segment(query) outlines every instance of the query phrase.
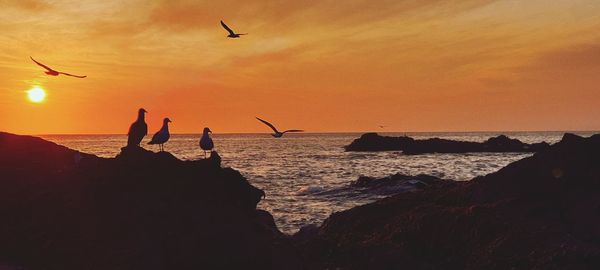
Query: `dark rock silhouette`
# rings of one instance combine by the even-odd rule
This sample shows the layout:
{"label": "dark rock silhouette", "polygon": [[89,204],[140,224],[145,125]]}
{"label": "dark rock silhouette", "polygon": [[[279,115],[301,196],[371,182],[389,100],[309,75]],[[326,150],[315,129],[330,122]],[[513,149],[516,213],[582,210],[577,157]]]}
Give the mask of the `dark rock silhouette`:
{"label": "dark rock silhouette", "polygon": [[336,188],[321,190],[310,194],[316,195],[322,198],[330,198],[336,200],[344,198],[351,199],[355,199],[359,198],[372,200],[375,198],[381,198],[405,192],[408,192],[431,188],[439,188],[446,185],[453,185],[455,181],[451,180],[443,179],[434,176],[423,174],[413,176],[396,173],[398,174],[380,178],[376,178],[364,176],[360,176],[356,181],[351,182],[347,185],[341,186]]}
{"label": "dark rock silhouette", "polygon": [[451,180],[446,180],[430,175],[422,174],[415,176],[406,175],[398,173],[387,177],[379,178],[375,178],[362,176],[350,185],[355,188],[360,188],[363,192],[382,195],[394,195],[403,192],[423,189],[428,188],[440,188],[454,185],[456,183]]}
{"label": "dark rock silhouette", "polygon": [[154,153],[135,146],[124,147],[116,158],[101,158],[69,149],[35,137],[0,133],[0,260],[0,265],[21,266],[25,269],[269,269],[297,269],[300,264],[289,241],[276,227],[272,217],[268,212],[256,209],[256,205],[264,195],[263,191],[254,187],[238,172],[229,168],[221,168],[219,154],[213,153],[209,159],[183,162],[167,152]]}
{"label": "dark rock silhouette", "polygon": [[456,182],[415,192],[404,193],[369,204],[331,215],[318,230],[313,229],[296,238],[298,247],[303,251],[304,260],[310,269],[530,269],[600,269],[600,135],[584,138],[567,133],[561,141],[529,157],[511,164],[497,172],[465,182]]}
{"label": "dark rock silhouette", "polygon": [[481,143],[477,142],[458,141],[436,138],[421,140],[416,140],[410,137],[405,136],[397,137],[381,136],[376,133],[365,133],[360,138],[356,139],[349,145],[345,147],[346,151],[403,151],[404,154],[410,155],[430,153],[457,153],[480,152],[536,152],[546,148],[550,145],[545,142],[530,144],[524,143],[516,139],[512,139],[504,135],[493,137]]}

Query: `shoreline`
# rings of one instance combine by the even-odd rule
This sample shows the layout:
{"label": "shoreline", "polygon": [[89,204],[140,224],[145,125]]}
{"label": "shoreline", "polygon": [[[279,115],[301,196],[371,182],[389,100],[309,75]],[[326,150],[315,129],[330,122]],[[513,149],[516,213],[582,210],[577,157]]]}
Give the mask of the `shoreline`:
{"label": "shoreline", "polygon": [[[599,236],[600,218],[590,218],[596,206],[600,207],[595,191],[600,187],[593,176],[599,175],[600,135],[585,138],[566,133],[560,142],[488,175],[463,182],[442,180],[429,176],[396,175],[377,179],[360,178],[352,184],[370,192],[385,192],[385,198],[330,215],[322,224],[303,227],[293,235],[284,234],[276,227],[272,214],[255,208],[263,195],[236,170],[221,167],[217,155],[207,160],[182,161],[165,152],[156,153],[141,149],[126,149],[116,158],[102,158],[79,152],[39,138],[0,133],[0,163],[8,170],[0,194],[0,212],[9,214],[0,228],[0,254],[4,254],[0,263],[36,268],[80,269],[91,260],[108,269],[116,267],[111,263],[117,257],[139,270],[148,263],[168,263],[170,269],[190,266],[221,267],[224,259],[230,267],[254,266],[265,269],[385,268],[390,265],[404,265],[415,269],[432,268],[502,268],[508,264],[547,268],[580,265],[562,261],[546,260],[544,256],[584,258],[590,254],[600,255],[600,246],[596,246],[583,235]],[[566,250],[555,244],[570,240],[563,238],[569,233],[578,240]],[[512,261],[506,262],[497,253],[504,249],[513,250]],[[564,231],[564,224],[575,224],[577,233]],[[536,239],[517,245],[526,233]],[[173,261],[167,254],[190,254]],[[467,256],[482,249],[492,252],[472,257]],[[494,239],[514,239],[497,246]],[[125,253],[112,249],[117,246],[131,249]],[[555,219],[556,208],[566,220]],[[73,246],[86,246],[81,251],[73,251]],[[32,213],[33,221],[19,213]],[[600,261],[590,260],[591,265],[600,265]],[[538,255],[529,255],[533,249]],[[213,254],[208,257],[198,254]]]}

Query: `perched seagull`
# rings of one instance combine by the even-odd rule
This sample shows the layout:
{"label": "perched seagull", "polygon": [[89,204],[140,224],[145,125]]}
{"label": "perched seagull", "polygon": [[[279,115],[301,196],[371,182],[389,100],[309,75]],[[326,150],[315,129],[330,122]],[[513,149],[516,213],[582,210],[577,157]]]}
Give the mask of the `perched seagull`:
{"label": "perched seagull", "polygon": [[226,37],[233,38],[240,38],[241,35],[247,35],[247,33],[239,34],[236,33],[230,28],[221,20],[220,22],[223,28],[229,32],[229,35]]}
{"label": "perched seagull", "polygon": [[206,151],[210,151],[213,149],[214,145],[213,141],[210,137],[209,133],[213,133],[212,132],[208,127],[205,127],[203,131],[203,134],[199,142],[200,147],[204,152],[204,156],[206,159]]}
{"label": "perched seagull", "polygon": [[140,108],[138,112],[138,116],[136,121],[133,123],[131,125],[128,132],[128,139],[127,146],[139,146],[142,140],[147,134],[147,129],[148,131],[147,125],[145,122],[145,113],[147,113],[146,109]]}
{"label": "perched seagull", "polygon": [[164,147],[163,144],[167,142],[169,140],[170,136],[168,125],[168,123],[173,122],[168,118],[164,118],[163,123],[163,125],[159,131],[155,133],[151,140],[148,144],[159,144],[159,147],[160,151],[164,151]]}
{"label": "perched seagull", "polygon": [[61,72],[54,70],[47,66],[35,60],[30,56],[31,60],[35,62],[38,65],[46,69],[47,70],[45,73],[45,74],[53,76],[57,76],[60,74],[80,78],[85,78],[88,76],[83,76],[75,75],[67,73]]}
{"label": "perched seagull", "polygon": [[271,128],[274,132],[275,133],[271,134],[273,137],[278,138],[282,137],[285,133],[290,132],[302,132],[305,130],[296,130],[294,129],[290,130],[286,130],[282,132],[280,132],[270,123],[264,120],[257,117],[255,118]]}

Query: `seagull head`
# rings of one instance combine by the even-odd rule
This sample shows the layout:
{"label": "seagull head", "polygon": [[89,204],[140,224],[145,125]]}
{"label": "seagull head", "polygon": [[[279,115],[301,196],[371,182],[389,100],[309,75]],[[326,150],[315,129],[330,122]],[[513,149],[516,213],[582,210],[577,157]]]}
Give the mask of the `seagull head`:
{"label": "seagull head", "polygon": [[166,123],[171,123],[172,121],[168,118],[164,118],[163,123],[168,124]]}
{"label": "seagull head", "polygon": [[147,113],[147,111],[145,109],[141,108],[140,108],[138,112],[140,114]]}
{"label": "seagull head", "polygon": [[212,133],[212,131],[207,127],[205,127],[203,131],[203,133],[206,133],[204,134],[208,133]]}

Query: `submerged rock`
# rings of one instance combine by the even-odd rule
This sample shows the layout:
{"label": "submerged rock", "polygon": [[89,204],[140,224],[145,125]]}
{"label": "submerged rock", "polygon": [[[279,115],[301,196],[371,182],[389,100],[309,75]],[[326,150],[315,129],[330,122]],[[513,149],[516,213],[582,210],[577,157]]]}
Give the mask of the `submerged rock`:
{"label": "submerged rock", "polygon": [[351,187],[358,189],[363,193],[367,193],[381,195],[394,195],[402,192],[432,188],[448,187],[454,185],[455,181],[442,179],[431,175],[422,174],[415,176],[406,175],[398,173],[387,177],[380,178],[376,178],[361,176],[355,182],[351,183]]}
{"label": "submerged rock", "polygon": [[354,140],[351,144],[345,147],[346,151],[403,151],[404,154],[410,155],[430,153],[457,153],[480,152],[537,152],[546,148],[550,145],[544,142],[532,144],[526,144],[516,139],[512,139],[504,135],[493,137],[481,143],[477,142],[458,141],[436,138],[418,140],[405,136],[397,137],[381,136],[376,133],[366,133],[359,138]]}
{"label": "submerged rock", "polygon": [[419,192],[402,193],[376,202],[331,215],[308,240],[297,243],[310,269],[530,269],[600,269],[600,135],[584,138],[567,133],[560,142],[530,157],[513,163],[495,173],[476,178],[469,182],[456,182],[451,186],[429,188]]}
{"label": "submerged rock", "polygon": [[80,152],[34,137],[0,133],[0,244],[0,262],[21,266],[25,269],[287,269],[297,269],[300,263],[288,239],[276,228],[272,215],[255,207],[264,195],[263,191],[253,186],[238,172],[229,168],[221,168],[219,155],[214,151],[209,159],[183,162],[167,152],[154,153],[139,147],[126,147],[116,158],[101,158]]}

